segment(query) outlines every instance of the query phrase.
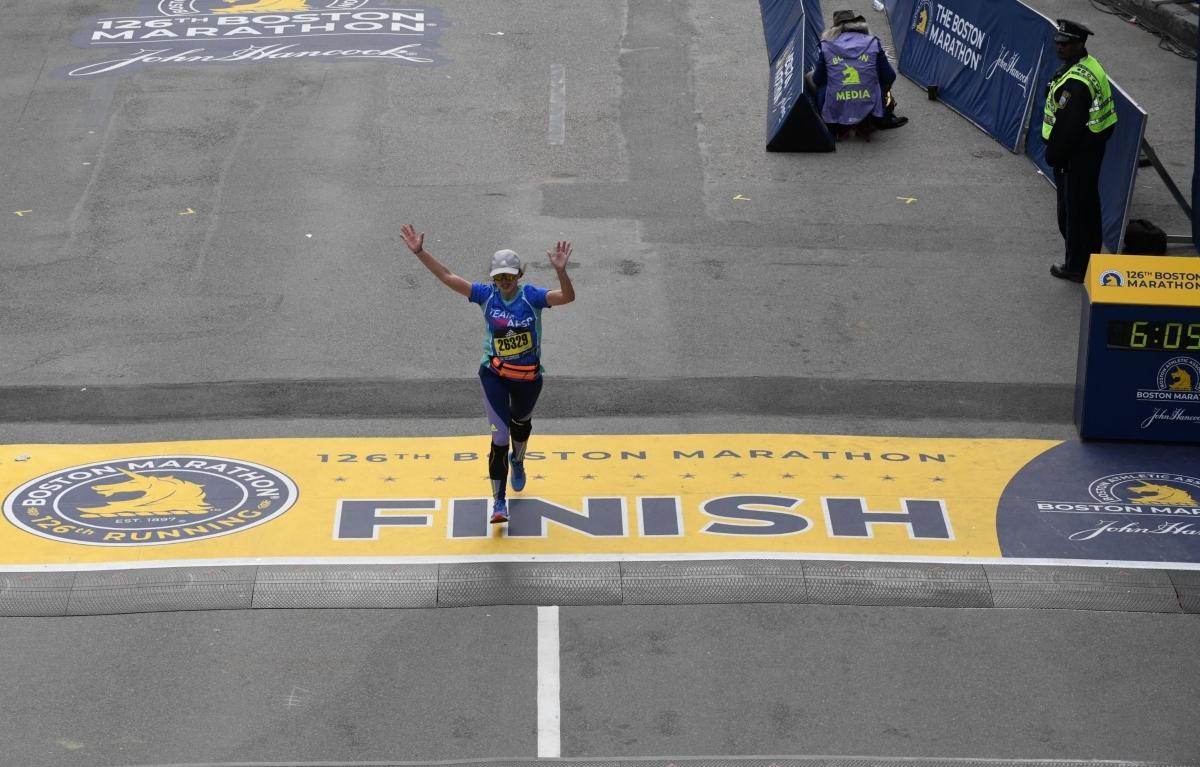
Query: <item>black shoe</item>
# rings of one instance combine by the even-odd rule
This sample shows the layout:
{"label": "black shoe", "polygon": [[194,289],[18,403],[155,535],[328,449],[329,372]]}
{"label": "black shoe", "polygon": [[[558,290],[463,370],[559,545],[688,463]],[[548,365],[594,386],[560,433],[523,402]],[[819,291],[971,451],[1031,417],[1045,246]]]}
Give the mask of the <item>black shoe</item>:
{"label": "black shoe", "polygon": [[909,118],[902,116],[888,115],[881,119],[877,127],[881,130],[895,129],[908,124]]}
{"label": "black shoe", "polygon": [[1054,277],[1079,283],[1082,283],[1084,279],[1084,274],[1079,272],[1073,272],[1066,269],[1066,264],[1060,265],[1051,265],[1050,272]]}

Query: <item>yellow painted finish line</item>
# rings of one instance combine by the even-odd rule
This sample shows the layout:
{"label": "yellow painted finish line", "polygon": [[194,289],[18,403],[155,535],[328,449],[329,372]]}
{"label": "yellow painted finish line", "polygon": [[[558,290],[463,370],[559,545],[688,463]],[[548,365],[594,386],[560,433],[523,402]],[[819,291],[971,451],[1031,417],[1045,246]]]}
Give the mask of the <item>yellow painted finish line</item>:
{"label": "yellow painted finish line", "polygon": [[1058,441],[935,439],[794,435],[535,436],[527,460],[528,484],[522,493],[509,493],[512,521],[505,527],[487,525],[490,501],[485,437],[368,439],[358,438],[269,439],[85,445],[37,444],[0,446],[0,483],[6,522],[0,525],[0,567],[116,565],[150,562],[346,560],[456,560],[713,556],[850,556],[948,559],[1001,557],[996,530],[997,505],[1007,483],[1025,465]]}

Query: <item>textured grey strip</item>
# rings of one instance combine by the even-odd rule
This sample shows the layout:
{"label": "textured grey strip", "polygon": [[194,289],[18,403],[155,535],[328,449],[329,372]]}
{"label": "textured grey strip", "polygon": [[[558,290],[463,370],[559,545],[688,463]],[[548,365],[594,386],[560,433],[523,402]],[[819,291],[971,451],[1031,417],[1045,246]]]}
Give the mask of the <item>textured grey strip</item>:
{"label": "textured grey strip", "polygon": [[1148,612],[1181,612],[1180,601],[1170,576],[1164,571],[1137,569],[1107,569],[1051,566],[984,565],[996,607],[1037,607],[1057,609],[1102,610]]}
{"label": "textured grey strip", "polygon": [[804,562],[804,573],[808,583],[810,602],[824,604],[960,607],[992,607],[992,602],[982,565],[934,565],[902,563]]}
{"label": "textured grey strip", "polygon": [[1200,572],[1192,571],[1169,571],[1169,577],[1178,595],[1180,607],[1185,613],[1200,613]]}
{"label": "textured grey strip", "polygon": [[61,616],[66,614],[72,585],[75,577],[75,573],[22,573],[0,574],[0,616]]}
{"label": "textured grey strip", "polygon": [[191,610],[246,609],[251,607],[256,567],[208,567],[91,571],[77,572],[70,593],[67,614],[82,615]]}
{"label": "textured grey strip", "polygon": [[[952,382],[859,381],[789,377],[738,377],[646,379],[556,377],[540,397],[539,406],[558,417],[655,416],[726,413],[781,415],[841,415],[893,417],[899,412],[911,417],[1050,423],[1069,423],[1073,413],[1074,389],[1073,385]],[[0,422],[132,422],[287,416],[296,417],[476,417],[479,407],[478,384],[471,375],[453,379],[399,380],[281,380],[144,385],[32,386],[0,387]]]}
{"label": "textured grey strip", "polygon": [[691,560],[644,562],[500,562],[411,565],[292,565],[165,568],[67,572],[0,573],[0,615],[33,617],[188,610],[270,608],[425,608],[521,604],[572,605],[770,603],[937,607],[1068,609],[1200,614],[1200,572],[1055,566],[894,563],[787,560]]}
{"label": "textured grey strip", "polygon": [[621,603],[620,571],[619,563],[474,563],[441,565],[439,574],[438,605],[450,607],[504,604],[612,605]]}
{"label": "textured grey strip", "polygon": [[432,565],[358,566],[264,566],[259,568],[252,607],[259,608],[335,608],[352,606],[358,608],[432,608],[437,606],[438,568]]}
{"label": "textured grey strip", "polygon": [[728,603],[804,603],[808,601],[808,589],[801,563],[791,561],[750,561],[725,560],[721,561],[647,562],[626,562],[621,564],[623,604],[705,604]]}

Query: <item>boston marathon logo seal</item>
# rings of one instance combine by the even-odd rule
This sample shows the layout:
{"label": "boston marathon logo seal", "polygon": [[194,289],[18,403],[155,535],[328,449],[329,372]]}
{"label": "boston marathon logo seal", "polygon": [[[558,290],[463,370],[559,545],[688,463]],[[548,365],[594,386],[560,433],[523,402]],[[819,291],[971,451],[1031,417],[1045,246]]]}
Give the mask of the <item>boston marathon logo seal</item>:
{"label": "boston marathon logo seal", "polygon": [[930,0],[920,0],[914,10],[912,20],[912,28],[919,34],[923,36],[927,35],[932,12]]}
{"label": "boston marathon logo seal", "polygon": [[1134,472],[1109,475],[1096,480],[1089,485],[1089,494],[1097,501],[1108,504],[1128,503],[1153,506],[1182,506],[1191,509],[1188,514],[1200,512],[1200,478],[1190,476],[1156,472]]}
{"label": "boston marathon logo seal", "polygon": [[75,46],[112,52],[111,57],[56,73],[71,79],[116,73],[152,66],[301,60],[330,61],[382,61],[425,65],[442,63],[433,52],[433,38],[445,25],[431,9],[390,7],[379,0],[144,0],[141,15],[89,17],[73,39]]}
{"label": "boston marathon logo seal", "polygon": [[1004,558],[1081,559],[1110,562],[1200,563],[1200,479],[1194,471],[1200,464],[1200,448],[1188,446],[1067,441],[1048,450],[1019,471],[1004,490],[997,512],[997,534]]}
{"label": "boston marathon logo seal", "polygon": [[[1151,402],[1173,405],[1186,403],[1193,404],[1200,404],[1200,361],[1188,356],[1177,356],[1166,361],[1160,366],[1155,380],[1156,388],[1137,389],[1135,398],[1140,402]],[[1173,413],[1167,412],[1170,408],[1160,408],[1142,424],[1143,429],[1158,420],[1182,420],[1199,421],[1200,417],[1186,417],[1186,410],[1180,409]]]}
{"label": "boston marathon logo seal", "polygon": [[57,541],[106,546],[131,546],[186,542],[239,532],[271,520],[288,510],[297,500],[297,487],[286,475],[261,465],[226,458],[186,455],[175,455],[105,461],[63,469],[29,481],[10,494],[4,502],[4,514],[11,523],[31,533]]}

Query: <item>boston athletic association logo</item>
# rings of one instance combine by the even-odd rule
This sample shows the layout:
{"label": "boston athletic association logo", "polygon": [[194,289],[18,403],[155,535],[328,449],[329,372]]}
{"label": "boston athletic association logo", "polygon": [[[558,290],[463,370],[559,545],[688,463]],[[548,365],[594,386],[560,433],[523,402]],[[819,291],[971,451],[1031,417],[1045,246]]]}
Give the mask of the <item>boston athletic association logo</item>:
{"label": "boston athletic association logo", "polygon": [[235,533],[271,520],[288,510],[297,500],[297,487],[286,475],[261,465],[225,458],[188,455],[173,455],[105,461],[67,468],[32,479],[10,494],[4,504],[4,514],[11,523],[31,533],[57,541],[106,546],[129,546],[185,542]]}
{"label": "boston athletic association logo", "polygon": [[1200,424],[1200,416],[1184,405],[1200,405],[1200,361],[1188,356],[1178,356],[1168,360],[1160,366],[1155,380],[1156,388],[1141,388],[1136,391],[1137,402],[1154,404],[1153,410],[1140,424],[1141,428],[1147,429],[1160,422],[1170,422]]}
{"label": "boston athletic association logo", "polygon": [[1043,501],[1037,503],[1038,511],[1045,514],[1075,515],[1089,521],[1078,526],[1067,538],[1073,541],[1088,541],[1111,534],[1133,534],[1171,536],[1200,536],[1196,520],[1200,515],[1200,478],[1168,472],[1135,471],[1107,475],[1094,480],[1088,487],[1089,500],[1081,502]]}
{"label": "boston athletic association logo", "polygon": [[915,7],[912,19],[912,28],[919,34],[923,36],[927,36],[932,10],[930,0],[920,0]]}

